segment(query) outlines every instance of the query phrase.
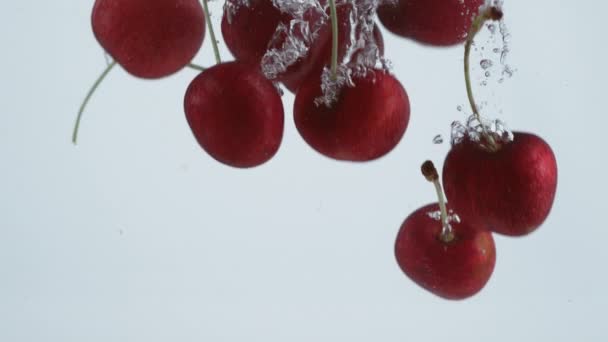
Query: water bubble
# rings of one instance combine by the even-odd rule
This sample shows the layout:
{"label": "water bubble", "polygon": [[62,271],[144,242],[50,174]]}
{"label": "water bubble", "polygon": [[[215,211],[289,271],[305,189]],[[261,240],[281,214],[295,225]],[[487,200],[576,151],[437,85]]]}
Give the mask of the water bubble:
{"label": "water bubble", "polygon": [[491,23],[492,24],[488,24],[487,27],[490,32],[490,33],[494,34],[496,30],[496,25]]}
{"label": "water bubble", "polygon": [[487,71],[484,73],[485,77],[490,77],[491,75],[490,71]]}
{"label": "water bubble", "polygon": [[458,104],[457,109],[459,112],[463,110],[461,109],[463,109],[461,105],[459,105]]}
{"label": "water bubble", "polygon": [[433,139],[433,143],[436,144],[441,144],[445,141],[444,140],[441,134],[436,135]]}
{"label": "water bubble", "polygon": [[484,59],[480,61],[480,66],[485,70],[493,66],[493,64],[492,60],[488,59]]}

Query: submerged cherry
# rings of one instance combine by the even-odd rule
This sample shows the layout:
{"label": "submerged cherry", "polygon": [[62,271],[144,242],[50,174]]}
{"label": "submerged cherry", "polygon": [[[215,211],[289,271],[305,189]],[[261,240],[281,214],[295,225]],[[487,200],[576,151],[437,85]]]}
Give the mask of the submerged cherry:
{"label": "submerged cherry", "polygon": [[384,71],[377,70],[354,78],[354,87],[346,86],[340,90],[336,100],[329,106],[315,100],[323,95],[318,75],[312,76],[299,88],[294,105],[294,118],[297,129],[306,142],[320,153],[333,159],[353,161],[369,161],[380,157],[388,153],[398,144],[405,132],[409,121],[410,111],[409,100],[405,90],[398,80]]}
{"label": "submerged cherry", "polygon": [[378,16],[381,23],[390,31],[400,36],[410,38],[421,43],[438,46],[454,45],[464,41],[474,18],[477,14],[480,6],[484,4],[484,0],[398,0],[394,2],[385,2],[377,8]]}
{"label": "submerged cherry", "polygon": [[535,230],[545,221],[552,207],[557,187],[557,163],[552,150],[542,138],[530,133],[515,132],[509,140],[509,134],[498,134],[482,119],[473,97],[469,69],[470,50],[475,36],[486,20],[500,20],[503,14],[500,8],[488,7],[474,21],[465,46],[465,79],[469,101],[475,117],[480,124],[475,127],[468,127],[461,142],[454,144],[446,157],[443,170],[443,178],[446,194],[451,204],[459,213],[491,230],[505,235],[518,236],[527,234]]}
{"label": "submerged cherry", "polygon": [[113,0],[96,0],[92,12],[92,25],[95,36],[101,45],[126,71],[135,76],[143,78],[158,78],[170,75],[181,69],[189,63],[201,47],[205,33],[205,21],[203,11],[199,0],[131,0],[127,1]]}
{"label": "submerged cherry", "polygon": [[484,147],[478,142],[472,141],[468,138],[453,146],[446,158],[443,170],[443,179],[446,195],[451,205],[464,216],[476,220],[485,227],[497,233],[514,236],[524,235],[533,231],[543,223],[549,214],[554,200],[557,184],[557,163],[551,148],[544,140],[534,134],[515,132],[512,141],[498,146],[495,150]]}
{"label": "submerged cherry", "polygon": [[282,140],[284,121],[283,107],[280,96],[273,84],[262,75],[259,69],[249,64],[237,61],[218,64],[204,71],[191,82],[185,94],[184,105],[187,120],[194,135],[200,145],[207,153],[220,162],[235,167],[244,168],[256,166],[264,163],[276,154]]}
{"label": "submerged cherry", "polygon": [[226,45],[237,60],[246,62],[255,65],[259,65],[262,58],[266,52],[273,36],[277,28],[280,23],[288,23],[292,18],[291,16],[281,13],[279,9],[275,7],[272,0],[250,0],[247,4],[240,0],[227,0],[224,6],[224,12],[221,25],[222,34]]}
{"label": "submerged cherry", "polygon": [[439,203],[430,204],[418,209],[406,218],[401,227],[395,242],[395,254],[397,262],[404,273],[417,284],[438,296],[448,299],[464,299],[476,294],[485,286],[494,270],[496,255],[494,240],[490,232],[482,229],[466,219],[461,221],[454,216],[450,216],[442,195],[437,173],[431,162],[427,161],[423,166],[423,171],[428,180],[434,182],[439,198]]}

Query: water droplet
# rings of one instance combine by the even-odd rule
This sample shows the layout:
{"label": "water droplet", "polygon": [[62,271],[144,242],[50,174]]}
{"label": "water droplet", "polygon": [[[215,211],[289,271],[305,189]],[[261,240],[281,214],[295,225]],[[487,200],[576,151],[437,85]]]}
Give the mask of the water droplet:
{"label": "water droplet", "polygon": [[486,71],[484,75],[486,76],[484,77],[490,77],[491,73],[488,71]]}
{"label": "water droplet", "polygon": [[493,34],[495,33],[496,29],[496,25],[494,24],[488,24],[487,27],[489,31]]}
{"label": "water droplet", "polygon": [[457,108],[458,111],[462,111],[462,109],[463,109],[461,105],[458,105]]}
{"label": "water droplet", "polygon": [[439,134],[437,135],[433,138],[433,143],[436,144],[442,144],[444,141],[443,137],[441,137],[443,136]]}

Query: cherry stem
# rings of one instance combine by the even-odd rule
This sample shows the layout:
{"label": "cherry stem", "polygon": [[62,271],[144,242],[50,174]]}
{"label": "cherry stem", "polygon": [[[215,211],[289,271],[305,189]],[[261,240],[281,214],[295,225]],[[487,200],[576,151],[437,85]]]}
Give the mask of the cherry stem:
{"label": "cherry stem", "polygon": [[331,21],[332,35],[332,45],[331,68],[331,80],[337,80],[338,56],[338,27],[337,12],[336,7],[335,0],[329,0]]}
{"label": "cherry stem", "polygon": [[215,35],[211,21],[208,8],[208,2],[207,0],[203,0],[204,13],[208,29],[212,43],[213,48],[215,57],[217,64],[221,64],[221,60],[219,51],[216,38]]}
{"label": "cherry stem", "polygon": [[187,67],[188,67],[195,70],[201,71],[205,71],[206,69],[203,67],[199,65],[192,63],[188,64]]}
{"label": "cherry stem", "polygon": [[466,87],[468,99],[473,113],[481,124],[484,132],[489,139],[492,146],[493,144],[493,139],[486,131],[482,123],[482,119],[475,101],[473,94],[470,76],[470,53],[471,47],[474,42],[474,38],[481,29],[487,20],[500,20],[502,17],[502,11],[496,7],[488,7],[483,9],[481,13],[474,19],[469,30],[465,44],[464,59],[464,70]]}
{"label": "cherry stem", "polygon": [[97,79],[93,85],[88,92],[80,107],[75,123],[72,136],[72,142],[75,146],[77,143],[78,134],[82,115],[89,101],[96,90],[108,74],[118,62],[114,61],[110,63]]}
{"label": "cherry stem", "polygon": [[432,161],[428,160],[422,164],[421,169],[422,173],[426,179],[434,184],[438,200],[438,204],[440,209],[441,215],[440,217],[442,226],[442,230],[440,236],[441,240],[446,243],[451,241],[455,238],[451,226],[448,221],[448,215],[445,197],[444,198],[443,192],[439,178],[438,173]]}

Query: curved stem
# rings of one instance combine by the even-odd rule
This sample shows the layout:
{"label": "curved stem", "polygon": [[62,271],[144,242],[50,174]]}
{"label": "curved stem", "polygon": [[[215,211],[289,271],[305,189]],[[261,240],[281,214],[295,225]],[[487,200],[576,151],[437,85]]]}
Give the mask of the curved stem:
{"label": "curved stem", "polygon": [[188,67],[195,70],[201,71],[205,71],[207,69],[199,65],[192,63],[190,63],[186,66]]}
{"label": "curved stem", "polygon": [[481,123],[481,117],[477,106],[474,99],[471,82],[470,77],[470,53],[471,45],[473,41],[472,37],[465,42],[464,68],[466,89],[469,102],[474,115],[475,115]]}
{"label": "curved stem", "polygon": [[82,115],[90,99],[96,90],[108,74],[118,62],[114,61],[110,63],[98,78],[90,89],[82,103],[79,110],[75,123],[72,136],[72,142],[75,146],[77,143],[78,134]]}
{"label": "curved stem", "polygon": [[205,18],[212,43],[213,48],[215,57],[217,64],[221,64],[221,60],[219,51],[216,38],[215,35],[211,21],[208,8],[208,0],[203,0],[202,3],[203,3],[204,11]]}
{"label": "curved stem", "polygon": [[467,95],[473,113],[481,125],[484,135],[488,140],[490,147],[495,147],[495,141],[491,134],[488,134],[482,120],[480,113],[473,96],[472,85],[470,77],[470,51],[475,37],[487,20],[500,20],[503,15],[501,10],[496,7],[485,7],[477,17],[473,21],[470,29],[468,33],[464,48],[464,71]]}
{"label": "curved stem", "polygon": [[338,21],[335,0],[329,0],[331,20],[332,36],[332,44],[331,67],[331,77],[333,81],[337,78],[338,56]]}

